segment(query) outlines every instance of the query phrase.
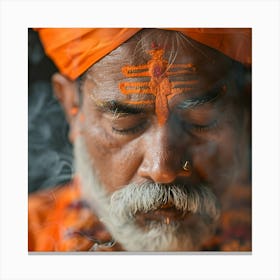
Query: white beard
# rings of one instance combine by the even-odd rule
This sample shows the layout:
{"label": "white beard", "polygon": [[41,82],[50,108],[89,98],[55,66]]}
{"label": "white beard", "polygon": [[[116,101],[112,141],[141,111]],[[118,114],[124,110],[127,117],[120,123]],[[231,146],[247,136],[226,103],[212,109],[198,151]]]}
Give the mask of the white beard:
{"label": "white beard", "polygon": [[[162,186],[158,184],[148,183],[140,185],[132,184],[125,186],[112,194],[108,194],[98,181],[97,177],[93,170],[91,161],[88,154],[83,138],[80,136],[76,138],[74,145],[74,150],[76,162],[76,171],[81,180],[83,197],[89,202],[93,209],[100,219],[106,226],[115,240],[121,244],[123,248],[129,251],[197,251],[203,242],[211,237],[213,231],[220,214],[219,205],[215,196],[207,187],[203,186],[188,187],[186,186],[171,186],[166,193],[166,186]],[[146,212],[157,209],[167,202],[172,202],[177,209],[194,214],[191,218],[195,219],[195,223],[189,224],[183,221],[172,222],[168,224],[163,221],[149,222],[146,227],[141,227],[136,223],[135,216],[137,212]]]}

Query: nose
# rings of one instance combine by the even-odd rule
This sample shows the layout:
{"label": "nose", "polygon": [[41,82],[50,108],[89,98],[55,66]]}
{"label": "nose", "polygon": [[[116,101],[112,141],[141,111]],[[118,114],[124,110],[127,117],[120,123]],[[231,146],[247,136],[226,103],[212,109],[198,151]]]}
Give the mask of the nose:
{"label": "nose", "polygon": [[163,128],[159,128],[159,130],[151,135],[146,139],[145,144],[146,145],[143,160],[138,170],[138,175],[146,179],[152,180],[153,182],[165,184],[174,182],[178,176],[190,176],[190,170],[184,170],[183,166],[186,161],[184,158],[185,152],[185,145],[180,141],[184,139],[179,139],[177,135],[172,135],[170,130],[164,126]]}

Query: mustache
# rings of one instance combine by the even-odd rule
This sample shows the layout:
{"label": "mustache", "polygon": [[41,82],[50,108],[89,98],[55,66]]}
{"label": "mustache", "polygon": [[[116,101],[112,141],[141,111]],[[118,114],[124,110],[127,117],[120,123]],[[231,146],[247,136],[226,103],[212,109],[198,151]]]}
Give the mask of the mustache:
{"label": "mustache", "polygon": [[171,207],[175,207],[176,209],[185,213],[190,212],[194,214],[198,214],[204,216],[213,221],[216,221],[220,215],[220,204],[215,195],[208,186],[204,185],[190,186],[179,184],[160,184],[148,182],[140,184],[130,184],[112,194],[110,206],[110,215],[116,218],[126,220],[133,218],[137,212],[149,212],[158,209],[167,204]]}

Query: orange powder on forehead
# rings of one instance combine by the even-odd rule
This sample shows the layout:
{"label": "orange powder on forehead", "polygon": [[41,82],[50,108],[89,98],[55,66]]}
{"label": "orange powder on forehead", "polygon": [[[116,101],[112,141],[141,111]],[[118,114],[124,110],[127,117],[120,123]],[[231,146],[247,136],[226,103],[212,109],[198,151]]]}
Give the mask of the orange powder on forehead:
{"label": "orange powder on forehead", "polygon": [[140,77],[150,77],[150,82],[122,82],[119,84],[119,88],[122,94],[129,95],[137,94],[140,95],[152,95],[155,97],[155,101],[126,101],[129,104],[149,104],[153,102],[155,103],[155,111],[159,125],[164,125],[168,119],[169,114],[168,101],[173,96],[178,94],[187,93],[197,81],[193,79],[192,80],[177,82],[173,82],[169,80],[169,76],[185,74],[194,74],[196,71],[195,67],[191,64],[176,64],[170,65],[163,57],[164,53],[164,49],[154,49],[147,52],[150,54],[151,58],[145,65],[129,65],[122,67],[122,72],[125,77],[135,78]]}

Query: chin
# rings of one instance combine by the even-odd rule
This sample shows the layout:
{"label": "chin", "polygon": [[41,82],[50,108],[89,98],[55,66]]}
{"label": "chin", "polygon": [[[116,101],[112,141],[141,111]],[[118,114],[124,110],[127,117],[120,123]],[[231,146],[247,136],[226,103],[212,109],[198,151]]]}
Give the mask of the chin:
{"label": "chin", "polygon": [[203,243],[212,235],[215,228],[215,223],[209,224],[201,217],[194,215],[190,215],[188,218],[175,221],[169,221],[169,224],[164,223],[157,220],[153,221],[149,220],[144,226],[139,224],[135,218],[123,223],[116,219],[115,218],[111,219],[111,226],[115,236],[126,250],[135,252],[144,251],[199,251]]}

